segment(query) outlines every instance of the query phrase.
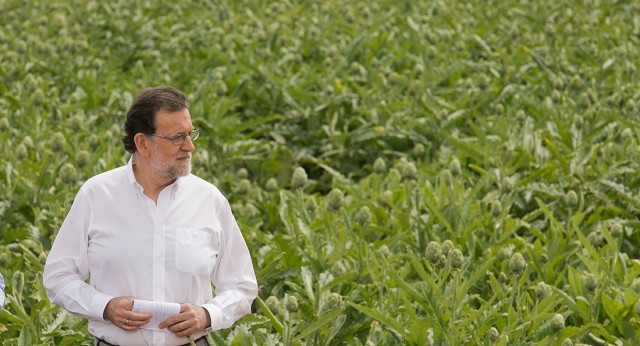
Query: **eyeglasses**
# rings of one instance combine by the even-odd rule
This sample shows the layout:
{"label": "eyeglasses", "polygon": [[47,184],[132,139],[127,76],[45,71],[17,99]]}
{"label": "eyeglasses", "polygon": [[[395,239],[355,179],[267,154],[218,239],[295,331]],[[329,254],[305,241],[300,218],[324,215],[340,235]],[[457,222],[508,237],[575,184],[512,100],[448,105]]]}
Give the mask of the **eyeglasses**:
{"label": "eyeglasses", "polygon": [[192,142],[196,140],[199,136],[200,129],[194,129],[186,134],[182,133],[172,137],[171,137],[155,134],[149,134],[152,136],[158,137],[171,141],[172,144],[176,146],[182,146],[186,140],[187,136],[191,139]]}

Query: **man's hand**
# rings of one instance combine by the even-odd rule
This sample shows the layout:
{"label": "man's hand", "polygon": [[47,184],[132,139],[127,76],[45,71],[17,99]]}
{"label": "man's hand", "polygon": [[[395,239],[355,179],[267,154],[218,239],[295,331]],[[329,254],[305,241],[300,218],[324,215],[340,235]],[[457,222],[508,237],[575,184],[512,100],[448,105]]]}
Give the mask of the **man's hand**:
{"label": "man's hand", "polygon": [[131,311],[133,308],[133,297],[117,297],[110,300],[105,308],[103,315],[105,319],[110,321],[115,325],[124,330],[129,331],[135,330],[149,322],[152,317],[152,314],[144,314]]}
{"label": "man's hand", "polygon": [[209,327],[211,323],[209,313],[205,308],[186,303],[180,305],[180,314],[171,317],[159,324],[159,328],[168,328],[168,330],[174,333],[178,336],[183,336],[185,337],[200,332]]}

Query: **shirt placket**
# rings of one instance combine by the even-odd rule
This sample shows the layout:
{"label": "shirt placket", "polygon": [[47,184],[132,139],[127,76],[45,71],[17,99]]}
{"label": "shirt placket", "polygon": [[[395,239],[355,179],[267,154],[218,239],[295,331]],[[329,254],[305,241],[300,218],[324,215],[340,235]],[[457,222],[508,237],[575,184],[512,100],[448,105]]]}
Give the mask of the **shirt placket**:
{"label": "shirt placket", "polygon": [[[171,203],[171,186],[161,191],[154,209],[153,217],[154,223],[153,248],[153,300],[162,302],[166,301],[166,292],[165,288],[166,278],[166,233],[167,229],[166,224],[166,216]],[[165,337],[166,333],[155,331],[153,333],[153,344],[165,344]]]}
{"label": "shirt placket", "polygon": [[[165,232],[163,213],[166,209],[166,202],[162,198],[162,191],[158,199],[158,205],[153,200],[144,194],[142,186],[136,183],[136,193],[138,200],[144,204],[147,212],[153,223],[152,266],[152,272],[153,276],[152,283],[152,295],[154,301],[165,301],[165,293],[164,284],[166,276],[165,269],[165,260],[166,256],[165,245]],[[162,332],[151,331],[152,343],[160,345],[165,344],[165,337]]]}

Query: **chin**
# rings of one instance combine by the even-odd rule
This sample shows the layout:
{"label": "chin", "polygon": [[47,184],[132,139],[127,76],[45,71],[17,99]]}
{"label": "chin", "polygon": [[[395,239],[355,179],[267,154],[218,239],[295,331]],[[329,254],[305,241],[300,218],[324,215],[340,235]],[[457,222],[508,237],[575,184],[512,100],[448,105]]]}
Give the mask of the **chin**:
{"label": "chin", "polygon": [[186,166],[174,166],[170,168],[167,172],[168,176],[172,177],[172,180],[181,177],[187,176],[191,174],[191,165],[190,163]]}
{"label": "chin", "polygon": [[187,169],[181,170],[179,173],[180,176],[182,177],[187,176],[191,174],[191,170],[192,170],[191,164],[189,164]]}

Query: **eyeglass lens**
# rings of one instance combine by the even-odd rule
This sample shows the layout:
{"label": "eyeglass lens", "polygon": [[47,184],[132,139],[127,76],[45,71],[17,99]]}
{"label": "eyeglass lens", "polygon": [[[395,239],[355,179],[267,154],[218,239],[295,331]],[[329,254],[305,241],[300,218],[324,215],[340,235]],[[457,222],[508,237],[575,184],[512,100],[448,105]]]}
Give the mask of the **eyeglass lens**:
{"label": "eyeglass lens", "polygon": [[[182,145],[186,140],[187,135],[179,135],[175,137],[174,137],[172,141],[173,145]],[[199,136],[199,130],[195,129],[188,133],[189,138],[190,136],[191,141],[195,141]]]}

